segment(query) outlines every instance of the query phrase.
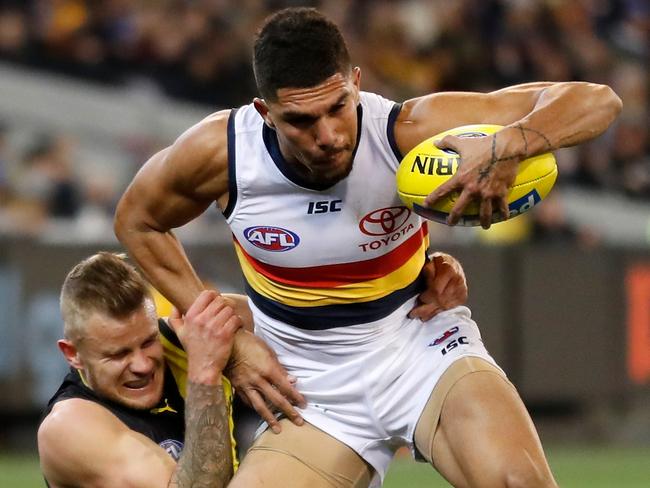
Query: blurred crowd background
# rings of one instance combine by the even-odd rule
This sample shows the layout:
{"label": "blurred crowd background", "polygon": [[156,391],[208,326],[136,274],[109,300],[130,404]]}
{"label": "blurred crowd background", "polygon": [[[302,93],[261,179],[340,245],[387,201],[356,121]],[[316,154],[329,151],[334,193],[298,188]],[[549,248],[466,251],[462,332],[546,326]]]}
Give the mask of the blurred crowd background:
{"label": "blurred crowd background", "polygon": [[[355,63],[362,67],[362,87],[398,101],[440,90],[490,90],[534,80],[587,80],[611,85],[624,100],[624,111],[616,125],[596,142],[558,153],[561,186],[592,190],[646,204],[650,201],[650,3],[645,0],[331,0],[294,2],[271,0],[3,0],[0,9],[0,63],[30,69],[35,75],[53,73],[102,87],[147,90],[166,100],[182,101],[206,108],[204,113],[249,102],[256,93],[250,63],[253,34],[265,16],[279,8],[296,4],[320,7],[343,28]],[[147,137],[119,138],[113,141],[127,169],[107,178],[89,178],[82,172],[89,156],[77,134],[42,128],[23,127],[0,114],[0,233],[38,233],[50,218],[76,219],[89,209],[110,219],[116,200],[146,157],[172,140]],[[552,203],[542,206],[524,232],[514,231],[517,238],[536,241],[576,239],[588,246],[599,242],[598,230],[564,219],[560,190]]]}
{"label": "blurred crowd background", "polygon": [[[494,90],[513,84],[541,80],[583,80],[610,84],[625,102],[621,116],[605,134],[587,145],[556,151],[561,176],[550,196],[532,211],[487,231],[431,225],[432,244],[459,257],[468,275],[471,307],[490,351],[517,386],[545,437],[646,444],[650,438],[650,181],[650,0],[228,0],[0,0],[0,338],[0,390],[11,393],[0,399],[0,446],[34,448],[34,433],[40,411],[68,368],[55,345],[62,332],[57,295],[66,272],[80,259],[100,249],[120,250],[111,229],[115,204],[132,178],[149,156],[172,142],[184,129],[214,111],[247,103],[256,95],[250,62],[254,32],[268,14],[282,7],[301,4],[319,7],[342,27],[355,63],[362,68],[362,88],[398,101],[440,90]],[[201,277],[227,291],[241,291],[241,274],[233,255],[231,237],[217,209],[213,209],[178,233]]]}

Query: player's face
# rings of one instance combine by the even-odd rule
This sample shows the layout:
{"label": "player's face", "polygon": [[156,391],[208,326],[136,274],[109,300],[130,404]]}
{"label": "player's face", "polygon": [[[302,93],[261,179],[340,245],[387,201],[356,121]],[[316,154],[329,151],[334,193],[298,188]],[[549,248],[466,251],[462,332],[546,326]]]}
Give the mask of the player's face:
{"label": "player's face", "polygon": [[163,350],[158,335],[157,321],[152,300],[146,300],[144,305],[131,315],[122,319],[117,319],[94,313],[86,325],[84,337],[77,348],[84,366],[83,370],[89,385],[99,395],[131,408],[146,409],[154,407],[161,399],[164,380]]}
{"label": "player's face", "polygon": [[332,184],[346,177],[352,169],[352,158],[357,138],[357,106],[359,102],[359,89],[360,71],[356,67],[349,75],[337,73],[318,85],[307,88],[282,88],[277,91],[277,101],[263,102],[268,110],[264,116],[267,123],[275,128],[282,153],[286,160],[294,165],[299,174],[309,181],[324,184]]}

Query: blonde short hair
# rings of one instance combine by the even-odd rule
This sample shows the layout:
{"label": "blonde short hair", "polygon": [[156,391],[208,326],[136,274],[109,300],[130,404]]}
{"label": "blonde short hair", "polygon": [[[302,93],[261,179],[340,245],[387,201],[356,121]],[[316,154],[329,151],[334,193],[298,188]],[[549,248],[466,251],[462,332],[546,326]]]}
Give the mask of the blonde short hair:
{"label": "blonde short hair", "polygon": [[68,274],[64,282],[60,297],[60,304],[61,312],[64,323],[64,334],[67,340],[77,341],[82,339],[84,324],[93,313],[99,313],[112,318],[120,319],[128,316],[136,311],[150,296],[148,284],[136,269],[126,261],[126,255],[107,252],[100,252],[78,263]]}

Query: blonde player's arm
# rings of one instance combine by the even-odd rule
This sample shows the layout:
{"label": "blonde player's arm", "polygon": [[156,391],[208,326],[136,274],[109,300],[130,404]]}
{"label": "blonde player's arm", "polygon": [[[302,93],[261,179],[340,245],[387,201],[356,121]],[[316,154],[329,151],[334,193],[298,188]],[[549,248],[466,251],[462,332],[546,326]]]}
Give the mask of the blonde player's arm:
{"label": "blonde player's arm", "polygon": [[43,474],[53,488],[74,487],[98,488],[111,486],[160,488],[167,487],[176,468],[176,464],[170,455],[153,441],[143,435],[132,430],[106,409],[98,404],[87,400],[79,399],[69,399],[57,403],[41,425],[38,432],[38,445],[41,467]]}
{"label": "blonde player's arm", "polygon": [[227,301],[215,291],[202,291],[183,317],[175,309],[168,321],[187,353],[187,391],[185,411],[185,444],[183,452],[170,483],[170,487],[217,488],[225,487],[233,474],[233,464],[229,415],[222,383],[222,373],[230,357],[236,332],[241,328],[241,321]]}
{"label": "blonde player's arm", "polygon": [[[109,411],[97,403],[81,399],[70,399],[58,402],[38,429],[38,447],[42,472],[53,488],[74,487],[95,488],[116,487],[143,488],[224,487],[232,475],[232,465],[226,405],[221,385],[215,386],[199,385],[189,382],[186,403],[186,433],[184,450],[177,464],[167,452],[149,438],[129,428]],[[217,419],[214,423],[208,425],[207,418]],[[206,451],[206,445],[215,448]]]}

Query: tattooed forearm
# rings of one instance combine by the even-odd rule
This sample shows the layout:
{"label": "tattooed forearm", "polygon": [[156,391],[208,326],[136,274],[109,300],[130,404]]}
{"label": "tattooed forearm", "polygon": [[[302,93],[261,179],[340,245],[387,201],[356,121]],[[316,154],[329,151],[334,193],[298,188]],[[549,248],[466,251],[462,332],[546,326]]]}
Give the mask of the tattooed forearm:
{"label": "tattooed forearm", "polygon": [[517,158],[521,159],[526,155],[517,154],[506,156],[497,157],[496,153],[497,133],[494,133],[492,136],[491,157],[487,167],[479,169],[478,173],[479,175],[478,181],[480,182],[487,178],[491,173],[494,169],[496,165],[500,162]]}
{"label": "tattooed forearm", "polygon": [[517,125],[505,127],[509,129],[511,128],[518,129],[524,142],[524,148],[522,153],[497,157],[496,151],[497,143],[497,133],[492,134],[491,158],[486,167],[479,169],[478,174],[479,174],[478,181],[481,182],[489,176],[499,162],[517,158],[524,159],[528,157],[528,139],[525,132],[530,132],[535,134],[544,140],[547,151],[552,151],[556,149],[551,143],[549,139],[541,132],[534,129],[526,128],[519,123]]}
{"label": "tattooed forearm", "polygon": [[515,128],[518,128],[524,141],[525,147],[525,151],[524,151],[527,156],[528,152],[528,141],[526,136],[526,132],[532,133],[544,140],[546,146],[545,151],[552,151],[558,149],[558,147],[553,146],[550,140],[540,131],[530,128],[523,127],[519,122]]}
{"label": "tattooed forearm", "polygon": [[226,402],[221,385],[215,386],[199,384],[188,381],[185,415],[186,432],[183,451],[169,485],[172,488],[218,488],[225,487],[232,475],[233,466],[228,417]]}
{"label": "tattooed forearm", "polygon": [[525,130],[521,124],[519,123],[517,126],[524,141],[524,155],[528,155],[528,141],[526,135]]}
{"label": "tattooed forearm", "polygon": [[491,158],[488,164],[488,166],[479,170],[479,176],[478,181],[480,182],[487,178],[493,169],[496,164],[497,164],[498,160],[496,156],[496,145],[497,135],[498,134],[494,133],[492,139],[491,154]]}

